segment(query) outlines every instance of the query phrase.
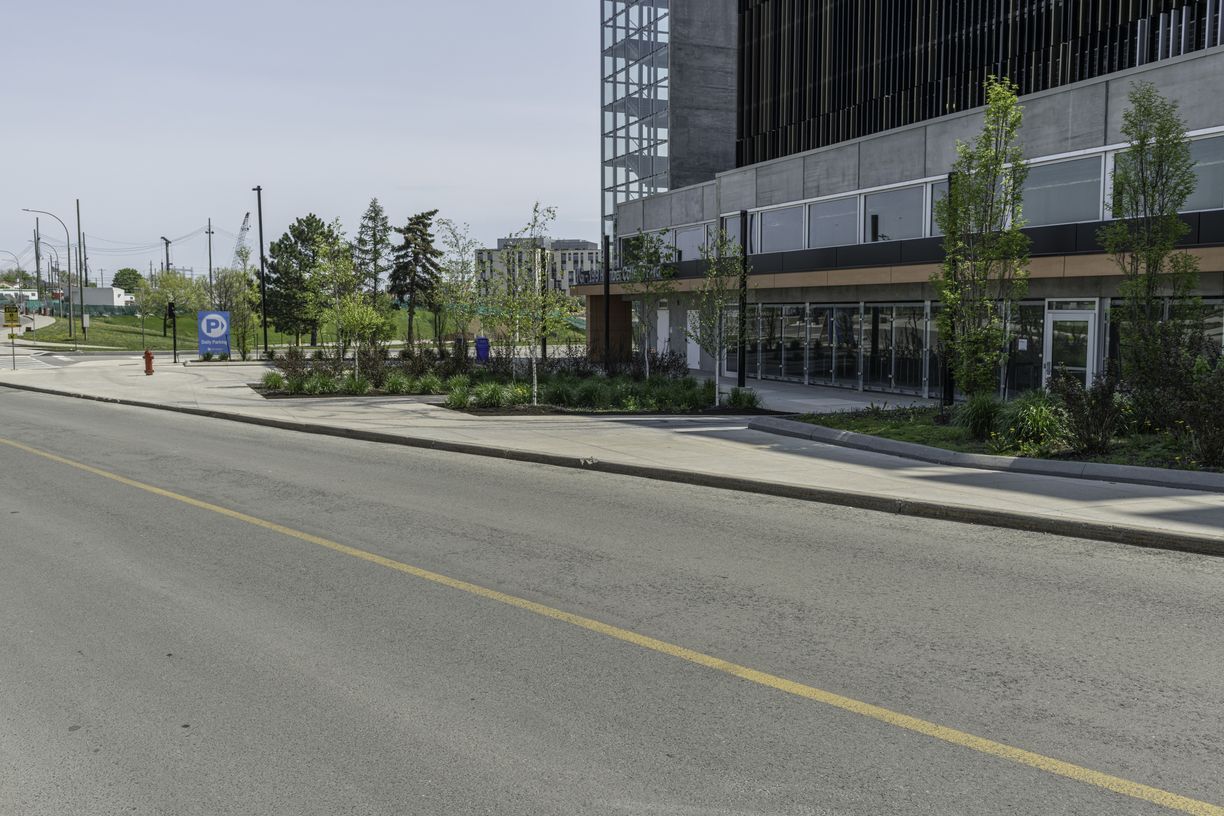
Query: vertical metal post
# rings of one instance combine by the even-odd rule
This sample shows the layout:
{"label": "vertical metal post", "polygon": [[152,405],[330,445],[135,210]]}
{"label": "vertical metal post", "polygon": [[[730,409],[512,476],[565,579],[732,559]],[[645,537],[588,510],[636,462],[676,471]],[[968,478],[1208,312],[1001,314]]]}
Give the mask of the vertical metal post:
{"label": "vertical metal post", "polygon": [[209,218],[206,233],[208,237],[208,265],[209,287],[209,302],[210,308],[215,308],[216,304],[215,302],[213,272],[212,247],[212,237],[214,233],[211,226],[211,218]]}
{"label": "vertical metal post", "polygon": [[739,214],[741,259],[740,259],[737,326],[738,343],[737,356],[737,386],[742,389],[746,387],[747,343],[747,300],[748,278],[748,252],[749,248],[748,233],[748,224],[749,220],[747,210],[741,210]]}
{"label": "vertical metal post", "polygon": [[41,261],[39,223],[37,217],[34,232],[35,266],[36,276],[36,292],[41,305],[43,299],[42,293]]}
{"label": "vertical metal post", "polygon": [[76,199],[76,213],[78,244],[77,250],[78,254],[78,271],[79,303],[82,325],[82,337],[87,343],[88,333],[84,317],[86,308],[84,294],[86,269],[83,252],[83,241],[80,220],[80,212],[79,199]]}
{"label": "vertical metal post", "polygon": [[257,186],[252,189],[257,193],[258,226],[260,249],[260,261],[261,317],[263,337],[264,357],[268,356],[269,349],[268,344],[268,331],[266,305],[266,279],[262,206],[262,186]]}
{"label": "vertical metal post", "polygon": [[610,321],[610,265],[611,261],[610,246],[610,236],[605,233],[602,241],[603,281],[603,361],[606,373],[612,372]]}

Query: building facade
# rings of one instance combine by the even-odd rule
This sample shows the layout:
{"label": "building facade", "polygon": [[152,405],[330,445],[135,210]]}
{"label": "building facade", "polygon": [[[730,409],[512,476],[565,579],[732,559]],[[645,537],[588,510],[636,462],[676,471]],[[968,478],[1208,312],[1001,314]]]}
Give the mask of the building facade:
{"label": "building facade", "polygon": [[[600,266],[599,247],[595,242],[578,239],[547,239],[542,248],[548,257],[543,268],[547,270],[546,285],[555,290],[570,293],[582,278],[589,279]],[[521,241],[517,239],[498,239],[496,248],[478,249],[475,254],[477,283],[485,293],[490,292],[492,287],[504,286],[509,273],[524,267],[524,252],[531,251],[521,246]]]}
{"label": "building facade", "polygon": [[[1096,242],[1097,229],[1108,219],[1109,182],[1114,155],[1124,147],[1120,123],[1133,82],[1148,81],[1178,104],[1190,130],[1198,183],[1183,215],[1191,230],[1185,244],[1201,265],[1200,293],[1209,307],[1209,327],[1216,342],[1224,343],[1224,23],[1216,0],[1191,3],[935,2],[805,2],[801,0],[745,0],[740,4],[741,88],[737,134],[740,159],[769,156],[723,169],[713,180],[622,204],[616,210],[617,238],[660,230],[677,246],[679,290],[651,330],[651,343],[676,350],[688,347],[682,330],[702,271],[698,250],[719,227],[738,238],[741,211],[747,211],[750,278],[746,373],[750,377],[931,395],[941,390],[936,294],[929,282],[942,260],[942,242],[932,216],[934,202],[945,192],[957,140],[970,141],[982,128],[979,89],[987,75],[1038,63],[1043,70],[1029,71],[1021,142],[1031,166],[1023,209],[1032,243],[1029,294],[1010,319],[1011,363],[999,376],[1005,393],[1039,386],[1060,365],[1091,379],[1117,340],[1109,315],[1118,297],[1119,270]],[[941,66],[919,96],[903,94],[906,80],[897,67],[878,74],[895,50],[908,55],[908,65]],[[1026,8],[1033,26],[1023,48],[1010,46],[1020,36],[989,11]],[[602,332],[602,285],[578,287],[588,299],[592,337]],[[837,41],[841,56],[834,66],[809,62],[811,42]],[[736,354],[717,361],[687,348],[692,367],[736,373]],[[612,284],[613,327],[629,322],[630,302],[621,285]],[[941,35],[934,44],[904,45],[920,22],[930,28],[937,19]],[[810,105],[830,94],[843,106],[819,113]],[[1067,9],[1095,12],[1069,27]],[[771,50],[767,80],[761,77],[761,49]],[[785,116],[775,107],[788,99]]]}
{"label": "building facade", "polygon": [[735,0],[600,0],[602,35],[602,211],[605,234],[610,235],[616,206],[637,198],[709,180],[735,160],[735,96],[737,61]]}

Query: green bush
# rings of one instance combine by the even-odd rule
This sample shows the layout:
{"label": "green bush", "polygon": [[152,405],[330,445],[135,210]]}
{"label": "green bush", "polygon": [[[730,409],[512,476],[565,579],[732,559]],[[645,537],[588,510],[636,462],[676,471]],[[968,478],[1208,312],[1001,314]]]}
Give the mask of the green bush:
{"label": "green bush", "polygon": [[447,393],[456,390],[469,391],[472,386],[471,378],[466,375],[458,374],[447,379],[444,384],[445,389]]}
{"label": "green bush", "polygon": [[230,360],[230,355],[226,353],[222,353],[217,356],[216,360],[224,362]]}
{"label": "green bush", "polygon": [[265,389],[277,391],[284,389],[286,384],[285,378],[279,371],[267,371],[262,378],[262,385]]}
{"label": "green bush", "polygon": [[1015,450],[1024,456],[1047,457],[1065,444],[1068,431],[1067,414],[1061,402],[1046,390],[1033,390],[1023,394],[1004,406],[1001,415],[1001,430],[994,444],[999,452]]}
{"label": "green bush", "polygon": [[363,376],[355,373],[350,373],[340,381],[339,390],[351,395],[364,395],[371,389],[371,382]]}
{"label": "green bush", "polygon": [[755,409],[759,408],[761,403],[759,395],[752,388],[744,388],[732,387],[727,403],[732,407],[740,409]]}
{"label": "green bush", "polygon": [[[292,380],[299,378],[303,379],[308,375],[310,366],[305,354],[299,346],[288,347],[282,354],[274,357],[274,366],[284,374],[287,379]],[[269,355],[275,355],[275,351],[270,351]]]}
{"label": "green bush", "polygon": [[444,384],[441,378],[437,374],[430,372],[420,377],[416,382],[416,389],[418,393],[432,395],[444,393]]}
{"label": "green bush", "polygon": [[530,386],[524,383],[517,383],[512,385],[506,386],[507,392],[506,394],[507,404],[512,405],[522,405],[530,403],[532,398],[532,390]]}
{"label": "green bush", "polygon": [[285,389],[288,394],[293,395],[300,395],[305,393],[305,386],[306,378],[300,376],[296,377],[287,377],[285,381]]}
{"label": "green bush", "polygon": [[335,378],[323,372],[316,371],[309,375],[305,380],[303,387],[303,392],[310,395],[330,394],[335,393],[339,390],[340,385]]}
{"label": "green bush", "polygon": [[577,405],[577,389],[573,381],[567,378],[556,378],[541,385],[540,399],[544,404],[562,407],[573,407]]}
{"label": "green bush", "polygon": [[1224,467],[1224,361],[1200,358],[1193,370],[1187,398],[1179,408],[1180,419],[1175,422],[1175,436],[1197,463],[1209,467]]}
{"label": "green bush", "polygon": [[212,352],[206,352],[201,356],[201,360],[206,362],[212,360],[214,356]]}
{"label": "green bush", "polygon": [[415,384],[411,377],[402,371],[395,370],[390,372],[385,378],[383,385],[383,389],[386,393],[396,395],[414,394]]}
{"label": "green bush", "polygon": [[444,403],[446,407],[456,410],[464,410],[468,408],[471,400],[471,395],[468,389],[454,389],[449,392]]}
{"label": "green bush", "polygon": [[472,401],[475,407],[483,409],[496,409],[505,407],[510,399],[507,387],[495,382],[487,382],[477,385],[472,391]]}
{"label": "green bush", "polygon": [[599,379],[589,379],[581,383],[577,389],[575,400],[577,406],[593,409],[606,409],[612,407],[612,390],[607,383]]}
{"label": "green bush", "polygon": [[957,408],[954,419],[957,425],[966,429],[975,440],[987,441],[997,429],[1004,405],[992,394],[979,394],[971,397],[968,401]]}
{"label": "green bush", "polygon": [[1077,377],[1060,370],[1051,380],[1050,390],[1061,402],[1067,416],[1067,443],[1076,454],[1100,454],[1108,452],[1114,438],[1127,424],[1126,403],[1118,398],[1118,379],[1113,366],[1109,366],[1105,372],[1097,377],[1089,388]]}

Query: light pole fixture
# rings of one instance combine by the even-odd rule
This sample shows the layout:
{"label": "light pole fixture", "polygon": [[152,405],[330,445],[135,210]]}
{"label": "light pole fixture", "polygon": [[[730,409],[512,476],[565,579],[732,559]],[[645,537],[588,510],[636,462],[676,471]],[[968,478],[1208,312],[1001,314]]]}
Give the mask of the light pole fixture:
{"label": "light pole fixture", "polygon": [[64,221],[51,212],[29,208],[21,208],[24,212],[41,214],[50,216],[59,222],[65,231],[66,245],[67,283],[64,289],[68,302],[69,313],[68,317],[69,337],[75,339],[74,319],[71,294],[72,284],[71,248],[72,244],[69,231]]}
{"label": "light pole fixture", "polygon": [[269,353],[267,316],[266,307],[266,279],[262,209],[262,186],[258,185],[252,189],[257,195],[258,228],[260,251],[260,278],[261,300],[261,316],[263,339],[264,355],[266,359]]}

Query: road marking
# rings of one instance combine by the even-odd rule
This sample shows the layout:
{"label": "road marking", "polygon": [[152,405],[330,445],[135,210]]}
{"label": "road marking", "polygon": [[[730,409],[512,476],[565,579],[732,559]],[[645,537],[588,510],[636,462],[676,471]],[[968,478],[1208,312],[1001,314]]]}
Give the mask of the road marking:
{"label": "road marking", "polygon": [[377,554],[161,488],[13,441],[0,438],[2,444],[136,489],[243,522],[446,587],[517,608],[755,683],[968,749],[1194,816],[1224,816],[1222,807],[1022,749],[734,663],[704,653],[526,599],[400,562]]}

